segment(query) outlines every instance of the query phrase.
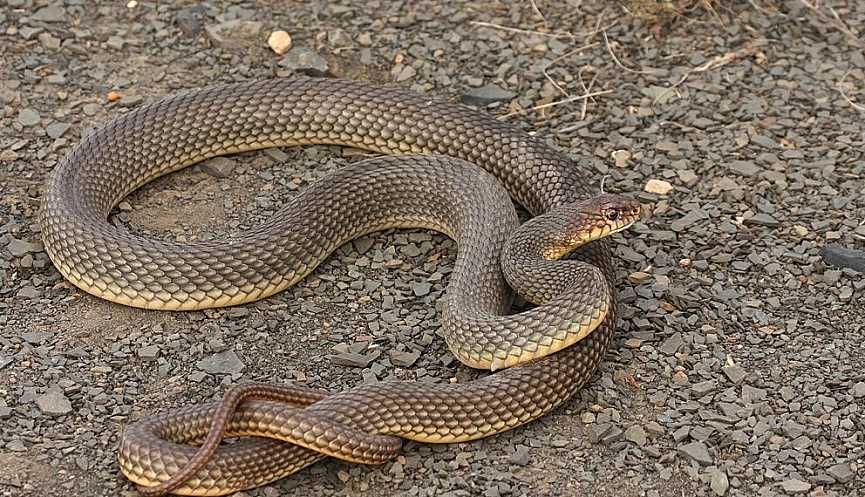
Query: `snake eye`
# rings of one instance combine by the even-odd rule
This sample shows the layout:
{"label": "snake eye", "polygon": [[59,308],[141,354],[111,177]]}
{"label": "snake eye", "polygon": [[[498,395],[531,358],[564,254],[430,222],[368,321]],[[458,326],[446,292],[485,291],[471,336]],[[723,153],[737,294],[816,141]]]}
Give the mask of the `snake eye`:
{"label": "snake eye", "polygon": [[614,209],[608,209],[605,214],[606,219],[610,221],[616,221],[620,218],[620,214],[618,210]]}

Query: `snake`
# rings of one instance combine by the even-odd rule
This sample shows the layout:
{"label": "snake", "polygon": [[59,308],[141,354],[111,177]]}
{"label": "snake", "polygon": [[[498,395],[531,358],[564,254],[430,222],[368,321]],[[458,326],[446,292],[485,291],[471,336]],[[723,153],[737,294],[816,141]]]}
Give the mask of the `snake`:
{"label": "snake", "polygon": [[[86,293],[120,304],[148,309],[187,310],[237,305],[271,296],[303,280],[340,245],[365,234],[393,228],[424,228],[441,232],[457,241],[458,254],[442,306],[442,332],[449,349],[464,365],[497,372],[463,384],[381,382],[334,393],[299,386],[252,384],[239,386],[225,401],[152,416],[125,428],[117,455],[121,472],[148,494],[222,495],[277,480],[328,456],[372,465],[392,458],[404,439],[436,443],[464,442],[496,434],[535,420],[568,399],[588,381],[607,351],[615,331],[616,307],[612,254],[604,237],[627,228],[639,218],[640,203],[623,195],[593,193],[581,167],[554,147],[478,109],[386,85],[332,78],[282,78],[211,86],[172,95],[124,113],[84,137],[50,173],[38,218],[47,255],[64,278]],[[265,223],[226,238],[182,243],[139,236],[109,222],[109,214],[126,196],[152,180],[213,157],[266,148],[315,144],[343,145],[386,155],[346,166],[308,187]],[[513,288],[536,307],[511,315]],[[513,201],[535,216],[520,226]],[[215,449],[223,436],[249,437],[237,443]]]}

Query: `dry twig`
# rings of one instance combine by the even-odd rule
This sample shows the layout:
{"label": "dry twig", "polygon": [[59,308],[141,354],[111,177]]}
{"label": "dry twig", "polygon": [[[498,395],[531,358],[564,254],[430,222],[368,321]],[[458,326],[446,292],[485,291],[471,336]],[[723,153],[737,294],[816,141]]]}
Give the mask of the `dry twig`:
{"label": "dry twig", "polygon": [[535,1],[536,0],[530,0],[531,7],[538,17],[540,17],[542,23],[543,23],[544,27],[547,27],[547,22],[545,17],[538,7]]}
{"label": "dry twig", "polygon": [[509,113],[499,117],[498,119],[502,120],[515,115],[521,115],[533,111],[540,110],[585,99],[601,95],[612,93],[614,90],[601,90],[603,91],[594,92],[572,97],[557,101],[532,107]]}
{"label": "dry twig", "polygon": [[559,39],[560,38],[568,38],[572,40],[575,40],[575,35],[569,32],[550,32],[550,33],[539,31],[529,30],[500,25],[492,23],[480,21],[472,21],[471,24],[482,27],[523,34],[529,34]]}
{"label": "dry twig", "polygon": [[692,69],[684,74],[678,81],[655,97],[652,104],[653,105],[660,101],[682,84],[693,74],[707,71],[721,67],[747,55],[751,55],[757,52],[760,44],[756,40],[752,40],[741,49],[718,56],[710,60],[702,65]]}
{"label": "dry twig", "polygon": [[850,72],[849,69],[843,76],[841,80],[837,83],[836,87],[843,98],[854,108],[860,111],[865,112],[865,106],[858,104],[851,99],[846,93],[843,88],[844,83]]}
{"label": "dry twig", "polygon": [[811,3],[806,0],[798,0],[810,10],[821,20],[833,26],[847,36],[855,45],[860,46],[862,45],[862,41],[857,34],[850,30],[837,13],[831,6],[828,7],[835,19],[834,21],[820,11],[817,5]]}
{"label": "dry twig", "polygon": [[623,65],[614,53],[611,46],[605,28],[602,32],[606,47],[610,55],[617,66],[628,72],[638,74],[651,74],[657,71],[649,70],[639,70],[631,69]]}
{"label": "dry twig", "polygon": [[543,75],[547,78],[553,86],[566,96],[570,96],[568,92],[564,89],[549,75],[547,71],[560,61],[574,54],[595,46],[599,43],[596,42],[573,49],[554,59],[542,70]]}
{"label": "dry twig", "polygon": [[[583,89],[584,93],[589,93],[595,82],[598,75],[595,71],[589,83],[587,87],[583,80],[582,74],[584,70],[587,66],[582,66],[578,72],[578,78],[579,82]],[[582,106],[580,120],[584,121],[587,113],[587,108],[589,99],[583,99],[582,102]]]}

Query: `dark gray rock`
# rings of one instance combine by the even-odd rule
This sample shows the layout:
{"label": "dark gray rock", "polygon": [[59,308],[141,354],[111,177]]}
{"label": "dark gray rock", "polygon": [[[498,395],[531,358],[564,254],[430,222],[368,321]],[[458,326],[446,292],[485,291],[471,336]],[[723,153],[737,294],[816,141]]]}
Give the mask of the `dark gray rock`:
{"label": "dark gray rock", "polygon": [[245,368],[245,365],[233,350],[229,350],[208,356],[196,362],[196,366],[200,369],[211,374],[234,374],[242,372]]}
{"label": "dark gray rock", "polygon": [[865,251],[861,250],[850,249],[837,245],[827,245],[821,250],[820,254],[826,264],[839,267],[845,267],[860,272],[865,273]]}
{"label": "dark gray rock", "polygon": [[69,124],[56,122],[49,124],[46,128],[46,133],[50,138],[55,139],[62,137],[71,126]]}
{"label": "dark gray rock", "polygon": [[740,384],[746,376],[747,372],[739,365],[727,365],[723,367],[723,371],[730,381],[735,384]]}
{"label": "dark gray rock", "polygon": [[13,257],[21,257],[27,254],[39,252],[43,250],[41,244],[11,238],[6,248]]}
{"label": "dark gray rock", "polygon": [[524,445],[516,445],[514,451],[509,458],[512,463],[522,466],[526,466],[530,461],[530,455],[528,447]]}
{"label": "dark gray rock", "polygon": [[65,22],[67,19],[66,12],[60,1],[41,8],[35,12],[31,18],[32,20],[44,22]]}
{"label": "dark gray rock", "polygon": [[744,161],[738,160],[732,162],[729,166],[730,170],[739,175],[749,177],[754,176],[762,170],[751,161]]}
{"label": "dark gray rock", "polygon": [[399,351],[392,351],[390,354],[390,358],[391,362],[394,366],[403,367],[410,367],[416,362],[420,355],[420,352],[416,351],[407,352]]}
{"label": "dark gray rock", "polygon": [[40,411],[44,414],[50,416],[62,416],[70,413],[73,409],[70,401],[59,387],[50,387],[44,394],[37,397],[35,401]]}
{"label": "dark gray rock", "polygon": [[477,88],[471,90],[460,97],[460,101],[468,105],[485,106],[495,102],[504,101],[509,101],[516,97],[515,93],[505,90],[494,84],[487,84],[487,85]]}
{"label": "dark gray rock", "polygon": [[630,425],[624,432],[624,438],[632,442],[641,447],[647,444],[648,438],[645,431],[642,426],[638,425]]}
{"label": "dark gray rock", "polygon": [[45,342],[54,336],[54,334],[50,332],[42,332],[37,331],[24,333],[20,335],[22,339],[31,344],[35,345],[39,345]]}
{"label": "dark gray rock", "polygon": [[681,332],[676,332],[665,340],[661,345],[659,349],[662,353],[667,355],[671,355],[675,354],[678,350],[684,343]]}
{"label": "dark gray rock", "polygon": [[160,349],[158,345],[153,344],[142,347],[138,349],[137,354],[142,360],[149,361],[153,361],[157,359],[160,353]]}
{"label": "dark gray rock", "polygon": [[852,481],[856,474],[852,471],[849,463],[841,463],[831,466],[827,471],[828,474],[838,482],[843,484]]}
{"label": "dark gray rock", "polygon": [[365,368],[369,366],[373,361],[379,357],[380,351],[377,350],[372,353],[366,354],[347,352],[327,356],[331,363],[341,366]]}
{"label": "dark gray rock", "polygon": [[226,178],[231,177],[233,171],[236,166],[236,161],[226,157],[215,157],[202,163],[201,167],[203,171],[212,176],[219,178]]}
{"label": "dark gray rock", "polygon": [[772,216],[768,214],[764,213],[758,213],[744,220],[744,224],[749,225],[754,225],[772,227],[776,227],[780,225],[780,221],[779,221]]}
{"label": "dark gray rock", "polygon": [[716,496],[725,496],[730,486],[726,471],[715,469],[711,474],[710,487]]}
{"label": "dark gray rock", "polygon": [[797,479],[788,479],[780,483],[781,488],[787,493],[793,495],[804,494],[808,492],[811,488],[811,484]]}
{"label": "dark gray rock", "polygon": [[27,127],[31,127],[36,125],[40,123],[41,119],[40,115],[35,109],[29,108],[24,108],[19,111],[18,116],[18,122],[23,126]]}
{"label": "dark gray rock", "polygon": [[713,459],[709,453],[706,445],[701,441],[696,441],[677,448],[679,452],[690,459],[704,465],[709,465],[713,463]]}
{"label": "dark gray rock", "polygon": [[257,21],[237,19],[234,19],[217,24],[205,26],[205,30],[209,38],[218,46],[228,49],[241,49],[250,48],[264,43],[266,41],[262,37],[262,23]]}

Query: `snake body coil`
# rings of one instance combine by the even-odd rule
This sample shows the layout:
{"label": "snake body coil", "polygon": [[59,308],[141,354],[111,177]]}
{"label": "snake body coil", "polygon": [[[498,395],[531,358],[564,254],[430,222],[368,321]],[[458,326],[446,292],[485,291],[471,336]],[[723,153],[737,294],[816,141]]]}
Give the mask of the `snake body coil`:
{"label": "snake body coil", "polygon": [[[449,348],[466,364],[484,369],[518,365],[467,384],[383,383],[331,395],[300,388],[287,400],[245,402],[229,424],[230,435],[263,434],[291,441],[294,445],[258,439],[222,450],[175,492],[213,496],[262,484],[295,471],[327,454],[363,462],[383,460],[395,449],[388,437],[359,440],[358,431],[435,442],[472,440],[507,430],[541,416],[576,392],[591,376],[609,345],[616,317],[610,256],[604,242],[594,242],[577,250],[580,260],[544,278],[530,292],[546,305],[509,317],[510,291],[498,265],[502,245],[517,223],[511,202],[498,185],[533,214],[541,214],[590,196],[580,170],[563,155],[508,124],[496,121],[480,111],[393,89],[347,80],[273,80],[214,87],[170,97],[127,113],[89,135],[58,166],[49,180],[40,221],[47,253],[63,275],[81,289],[111,301],[139,307],[176,310],[233,305],[269,296],[301,280],[339,245],[363,233],[396,227],[423,227],[441,231],[459,241],[459,252],[442,315]],[[109,212],[128,193],[157,177],[214,156],[268,147],[321,143],[346,145],[388,154],[423,154],[355,163],[305,191],[268,223],[228,239],[181,244],[138,237],[119,231],[106,220]],[[129,478],[147,487],[167,480],[194,456],[195,448],[171,443],[204,439],[213,416],[213,407],[198,407],[130,426],[120,445],[121,469]],[[571,235],[551,241],[558,256],[581,242]],[[566,296],[546,295],[563,283],[571,287]],[[633,217],[636,207],[626,203],[626,212]]]}

